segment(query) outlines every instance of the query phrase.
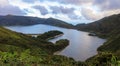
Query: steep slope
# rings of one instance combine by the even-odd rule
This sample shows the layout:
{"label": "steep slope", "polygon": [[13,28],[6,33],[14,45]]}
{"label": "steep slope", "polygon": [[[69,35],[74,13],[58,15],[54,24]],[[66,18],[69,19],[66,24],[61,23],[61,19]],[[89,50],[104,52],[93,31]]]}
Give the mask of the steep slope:
{"label": "steep slope", "polygon": [[10,45],[22,48],[27,49],[32,49],[36,47],[40,47],[41,48],[45,46],[46,45],[47,46],[48,45],[52,45],[52,43],[48,42],[43,42],[36,40],[30,36],[27,36],[23,34],[14,32],[10,30],[6,29],[2,27],[0,27],[0,44],[9,45]]}
{"label": "steep slope", "polygon": [[106,42],[101,46],[97,49],[98,53],[98,54],[88,59],[87,60],[88,64],[90,64],[92,66],[98,66],[96,65],[101,66],[120,66],[120,30],[115,30],[109,35],[112,35],[108,38],[107,42]]}
{"label": "steep slope", "polygon": [[110,35],[109,39],[106,41],[108,42],[106,42],[101,46],[98,48],[98,51],[109,52],[115,53],[119,58],[120,60],[120,30],[114,30]]}
{"label": "steep slope", "polygon": [[0,25],[3,26],[8,26],[21,25],[29,25],[42,24],[50,25],[55,26],[66,28],[73,28],[73,25],[71,24],[69,24],[63,21],[57,19],[51,18],[46,19],[42,18],[32,17],[22,16],[18,16],[8,15],[6,16],[0,16]]}
{"label": "steep slope", "polygon": [[108,35],[115,29],[119,29],[120,27],[119,28],[120,22],[120,14],[115,15],[109,16],[94,22],[87,24],[80,24],[76,25],[76,29],[86,31],[95,32],[101,36],[104,37],[110,36]]}

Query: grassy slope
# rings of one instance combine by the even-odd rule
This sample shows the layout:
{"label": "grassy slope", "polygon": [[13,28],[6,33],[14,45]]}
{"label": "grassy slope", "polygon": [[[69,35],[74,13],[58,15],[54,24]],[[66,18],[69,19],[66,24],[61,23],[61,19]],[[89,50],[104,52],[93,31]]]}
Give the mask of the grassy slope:
{"label": "grassy slope", "polygon": [[[32,38],[23,34],[20,34],[9,30],[2,27],[0,27],[0,44],[3,45],[11,45],[17,47],[23,48],[26,49],[31,48],[31,49],[36,46],[38,46],[38,43],[37,45],[36,40],[32,40]],[[2,46],[1,48],[3,48]],[[35,44],[36,44],[36,45],[35,46]]]}
{"label": "grassy slope", "polygon": [[[69,58],[68,58],[64,56],[53,55],[54,50],[58,50],[55,48],[58,47],[58,48],[62,46],[61,45],[59,46],[57,46],[52,43],[45,41],[36,39],[29,36],[27,36],[23,34],[17,33],[10,30],[6,29],[2,27],[0,27],[0,65],[3,64],[5,64],[5,66],[7,65],[9,66],[11,64],[15,64],[13,65],[11,66],[13,66],[16,64],[19,64],[19,62],[22,62],[22,65],[20,66],[26,66],[26,65],[30,66],[32,64],[40,64],[41,66],[41,64],[45,65],[43,64],[48,65],[58,65],[56,66],[60,65],[65,66],[67,65],[72,66],[76,65],[74,66],[78,65],[78,63],[77,61],[76,63],[73,59]],[[62,45],[67,41],[63,41],[62,43],[63,43]],[[79,64],[81,64],[81,62],[79,62]],[[61,43],[60,40],[59,43]],[[68,40],[67,42],[68,43]]]}
{"label": "grassy slope", "polygon": [[106,42],[101,46],[98,48],[98,51],[107,52],[111,52],[118,56],[120,60],[120,30],[114,30],[110,35],[110,36],[107,41],[108,42]]}
{"label": "grassy slope", "polygon": [[49,49],[45,49],[51,45],[53,44],[48,42],[43,42],[35,40],[35,39],[29,36],[27,36],[23,34],[17,33],[10,30],[6,29],[2,27],[0,27],[0,50],[3,51],[10,51],[8,50],[15,51],[22,51],[26,49],[30,49],[32,53],[33,52],[34,52],[35,49],[38,50],[36,49],[45,50],[43,51],[47,53],[52,53],[50,52],[53,50],[49,50],[50,51],[48,52],[48,50]]}

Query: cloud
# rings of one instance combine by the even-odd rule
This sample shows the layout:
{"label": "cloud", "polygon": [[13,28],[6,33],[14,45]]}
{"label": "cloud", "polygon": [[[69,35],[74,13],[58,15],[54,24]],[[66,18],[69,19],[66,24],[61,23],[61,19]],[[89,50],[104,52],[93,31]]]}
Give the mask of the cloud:
{"label": "cloud", "polygon": [[[8,13],[21,15],[32,16],[44,18],[48,18],[51,17],[67,21],[70,21],[71,19],[71,22],[74,20],[80,21],[84,20],[82,21],[91,21],[89,22],[94,21],[100,19],[104,17],[109,16],[111,15],[120,13],[120,0],[0,0],[0,14],[8,14]],[[1,11],[2,10],[4,11]]]}
{"label": "cloud", "polygon": [[112,10],[104,11],[100,14],[103,14],[103,17],[109,16],[115,14],[119,14],[120,13],[120,9],[115,9],[117,10]]}
{"label": "cloud", "polygon": [[51,9],[53,14],[56,14],[61,13],[65,14],[74,13],[72,12],[76,9],[72,8],[70,8],[59,6],[61,7],[56,6],[52,6],[50,7]]}
{"label": "cloud", "polygon": [[98,6],[102,9],[100,10],[104,10],[115,9],[120,9],[120,3],[119,5],[120,1],[120,0],[21,0],[24,2],[30,3],[39,2],[37,1],[42,2],[47,2],[45,1],[50,2],[56,2],[60,4],[65,4],[66,5],[70,4],[79,6],[84,5],[86,5],[90,3],[94,5],[93,6],[97,5]]}
{"label": "cloud", "polygon": [[119,5],[120,1],[120,0],[103,0],[105,1],[101,0],[95,0],[92,2],[92,6],[88,7],[90,8],[86,7],[82,8],[81,11],[82,16],[88,20],[94,20],[92,21],[98,20],[107,16],[110,16],[111,15],[120,13],[120,3]]}
{"label": "cloud", "polygon": [[25,13],[21,11],[18,7],[8,6],[4,6],[6,7],[0,7],[0,15],[6,15],[10,14],[15,15],[25,15]]}
{"label": "cloud", "polygon": [[78,5],[89,3],[94,0],[48,0],[46,1],[57,2],[64,4],[67,4]]}
{"label": "cloud", "polygon": [[102,11],[109,10],[111,10],[120,9],[120,0],[96,0],[93,2],[93,6],[94,5],[100,6],[98,7],[101,8]]}
{"label": "cloud", "polygon": [[8,1],[6,0],[1,0],[0,3],[0,7],[3,7],[8,5]]}
{"label": "cloud", "polygon": [[68,16],[69,18],[74,20],[79,19],[81,19],[81,17],[76,15],[77,14],[72,13],[74,14],[69,14]]}
{"label": "cloud", "polygon": [[101,14],[97,14],[91,9],[86,8],[82,8],[81,12],[82,16],[88,20],[96,20],[101,18],[103,16]]}
{"label": "cloud", "polygon": [[30,3],[34,3],[36,1],[34,0],[22,0],[23,2]]}
{"label": "cloud", "polygon": [[49,2],[57,2],[61,4],[66,4],[79,5],[89,3],[93,1],[94,0],[22,0],[23,2],[32,3],[33,3],[37,1],[42,2],[48,1]]}
{"label": "cloud", "polygon": [[39,6],[41,5],[37,6],[34,6],[32,7],[40,11],[41,14],[44,15],[48,14],[48,10],[43,6]]}
{"label": "cloud", "polygon": [[21,11],[18,7],[10,5],[8,0],[1,0],[0,3],[0,15],[6,15],[10,14],[15,15],[24,15],[25,13]]}
{"label": "cloud", "polygon": [[81,12],[82,16],[88,20],[94,20],[92,21],[98,20],[105,17],[115,14],[119,14],[120,13],[120,9],[112,10],[106,10],[101,12],[97,12],[93,9],[86,8],[82,8]]}
{"label": "cloud", "polygon": [[79,19],[80,17],[74,13],[75,9],[76,8],[71,8],[59,6],[51,6],[50,9],[51,9],[53,14],[62,14],[66,15],[71,19]]}

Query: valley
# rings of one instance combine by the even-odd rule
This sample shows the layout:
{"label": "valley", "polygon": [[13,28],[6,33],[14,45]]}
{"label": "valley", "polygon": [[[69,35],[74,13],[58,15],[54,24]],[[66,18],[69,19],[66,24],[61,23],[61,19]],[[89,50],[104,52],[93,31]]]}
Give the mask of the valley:
{"label": "valley", "polygon": [[[30,65],[58,65],[67,66],[65,65],[74,66],[89,66],[87,65],[93,66],[100,65],[98,66],[120,65],[119,61],[120,59],[120,30],[119,32],[120,26],[119,28],[120,22],[120,17],[119,19],[120,14],[115,15],[109,16],[97,21],[91,23],[85,24],[79,24],[75,26],[60,21],[52,18],[47,19],[48,22],[44,21],[44,26],[43,23],[38,23],[40,18],[38,19],[34,17],[29,17],[15,16],[15,17],[10,15],[6,16],[1,16],[0,21],[0,26],[1,24],[0,31],[0,60],[0,64],[5,65],[12,65],[14,64],[23,66]],[[34,37],[24,34],[41,34],[37,37]],[[89,36],[89,33],[94,33],[97,35],[95,36]],[[56,36],[61,34],[64,34],[54,39],[52,38]],[[19,18],[23,19],[23,20],[19,22]],[[30,22],[31,20],[31,24],[27,24],[27,22]],[[12,23],[12,22],[16,21],[16,24]],[[54,33],[54,30],[56,30],[58,31]],[[37,21],[33,22],[35,21],[33,20],[39,20]],[[26,21],[24,21],[24,20],[28,20]],[[58,27],[53,27],[56,26]],[[53,31],[52,33],[50,32]],[[101,39],[104,38],[106,39]],[[50,25],[49,23],[50,21]]]}

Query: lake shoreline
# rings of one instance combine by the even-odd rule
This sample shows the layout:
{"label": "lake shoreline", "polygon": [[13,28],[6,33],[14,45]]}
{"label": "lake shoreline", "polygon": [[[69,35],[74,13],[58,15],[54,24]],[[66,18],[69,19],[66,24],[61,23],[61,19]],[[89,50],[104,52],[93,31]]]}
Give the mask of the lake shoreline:
{"label": "lake shoreline", "polygon": [[57,41],[61,39],[67,39],[71,42],[70,43],[65,49],[61,50],[62,51],[58,54],[63,55],[69,57],[71,57],[75,59],[76,60],[77,60],[81,61],[93,56],[94,55],[97,53],[97,48],[103,44],[106,40],[98,37],[96,36],[92,37],[94,36],[90,36],[88,35],[89,33],[87,32],[74,29],[69,29],[57,27],[45,25],[38,24],[40,25],[26,26],[14,26],[6,27],[6,28],[11,30],[17,32],[25,34],[43,34],[45,32],[52,30],[57,30],[63,32],[64,34],[56,36],[54,39],[53,39],[49,41],[55,43]]}

